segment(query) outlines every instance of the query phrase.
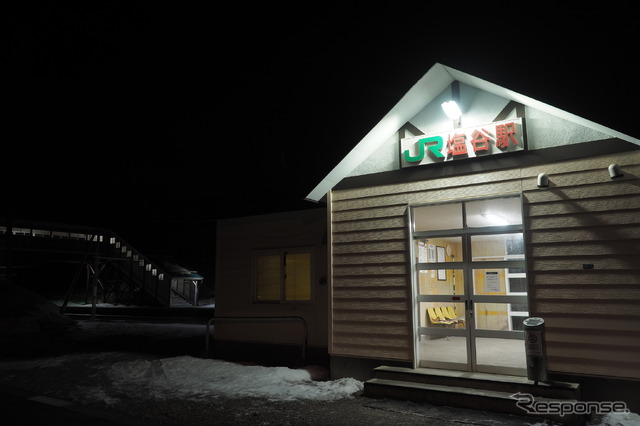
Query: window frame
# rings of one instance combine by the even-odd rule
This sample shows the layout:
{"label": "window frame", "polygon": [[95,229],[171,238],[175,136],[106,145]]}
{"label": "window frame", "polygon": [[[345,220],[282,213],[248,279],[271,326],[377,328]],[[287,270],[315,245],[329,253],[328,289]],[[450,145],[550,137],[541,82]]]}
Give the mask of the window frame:
{"label": "window frame", "polygon": [[[252,289],[251,300],[252,304],[311,304],[315,302],[315,287],[313,284],[316,280],[315,253],[314,248],[309,246],[303,247],[294,247],[267,249],[252,250],[251,269],[251,285]],[[278,255],[280,258],[280,265],[284,266],[284,257],[288,254],[309,254],[309,300],[286,300],[285,277],[285,268],[280,267],[279,292],[279,300],[258,300],[258,256],[273,256]]]}

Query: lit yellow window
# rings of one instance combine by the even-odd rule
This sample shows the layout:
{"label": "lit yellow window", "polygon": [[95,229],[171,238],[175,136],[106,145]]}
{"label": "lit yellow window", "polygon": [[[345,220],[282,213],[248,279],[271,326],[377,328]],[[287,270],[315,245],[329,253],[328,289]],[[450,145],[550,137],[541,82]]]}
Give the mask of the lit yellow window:
{"label": "lit yellow window", "polygon": [[259,254],[255,258],[255,282],[256,287],[255,300],[259,302],[280,302],[303,301],[311,301],[312,297],[311,287],[312,275],[312,257],[310,252],[283,252]]}
{"label": "lit yellow window", "polygon": [[303,300],[306,301],[311,300],[311,262],[309,253],[298,253],[296,254],[285,254],[286,258],[285,269],[285,301]]}
{"label": "lit yellow window", "polygon": [[280,291],[281,263],[279,255],[261,255],[257,257],[257,274],[256,295],[257,301],[280,301]]}

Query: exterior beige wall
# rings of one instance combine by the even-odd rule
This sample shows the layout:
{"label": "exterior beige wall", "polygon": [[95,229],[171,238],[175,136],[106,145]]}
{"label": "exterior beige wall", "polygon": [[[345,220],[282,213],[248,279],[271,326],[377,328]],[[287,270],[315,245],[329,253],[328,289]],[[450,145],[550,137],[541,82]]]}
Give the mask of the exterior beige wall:
{"label": "exterior beige wall", "polygon": [[[523,193],[530,302],[530,315],[545,317],[549,370],[553,372],[640,378],[640,208],[640,150],[620,154],[506,170],[391,185],[333,191],[329,197],[331,236],[331,316],[329,348],[331,355],[409,361],[413,360],[413,315],[409,252],[408,205]],[[613,181],[606,170],[610,163],[618,163],[626,175]],[[537,188],[537,175],[546,172],[551,182],[548,189]],[[583,269],[583,264],[594,264],[594,269]]]}
{"label": "exterior beige wall", "polygon": [[330,355],[368,358],[408,360],[412,358],[411,293],[409,284],[409,255],[407,243],[408,233],[406,222],[406,202],[395,203],[372,194],[373,200],[366,196],[376,188],[369,188],[362,191],[335,191],[330,195],[331,257],[331,331],[329,345]]}
{"label": "exterior beige wall", "polygon": [[[610,376],[624,378],[640,378],[640,181],[640,150],[621,154],[556,164],[522,170],[526,221],[531,306],[534,314],[545,319],[549,370],[555,372]],[[548,173],[551,185],[548,190],[537,190],[534,177],[541,172]],[[611,180],[606,167],[612,163],[618,163],[626,175],[622,178]],[[595,269],[583,269],[584,264],[592,264]]]}
{"label": "exterior beige wall", "polygon": [[[308,346],[327,348],[328,286],[319,282],[327,273],[327,249],[326,242],[327,222],[325,209],[313,209],[302,211],[219,221],[216,235],[217,249],[215,291],[215,317],[302,317],[308,325]],[[253,299],[252,264],[252,255],[255,250],[289,248],[294,247],[313,247],[316,268],[312,275],[312,302],[264,303],[255,303]],[[266,321],[261,319],[236,321],[216,319],[214,325],[215,340],[257,343],[270,343],[298,345],[304,341],[304,324],[298,321]]]}

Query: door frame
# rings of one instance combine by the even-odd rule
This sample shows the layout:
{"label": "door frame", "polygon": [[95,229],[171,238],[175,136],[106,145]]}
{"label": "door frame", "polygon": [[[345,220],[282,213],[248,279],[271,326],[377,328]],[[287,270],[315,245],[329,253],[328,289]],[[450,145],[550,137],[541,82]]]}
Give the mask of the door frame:
{"label": "door frame", "polygon": [[[516,260],[488,261],[472,261],[471,256],[471,241],[474,236],[520,233],[525,237],[524,220],[524,212],[522,194],[506,194],[499,196],[410,205],[408,210],[409,224],[409,240],[411,264],[412,301],[414,320],[414,368],[424,367],[453,369],[466,371],[526,375],[526,369],[478,364],[477,355],[476,338],[495,338],[523,340],[524,331],[479,329],[476,325],[475,309],[477,303],[526,304],[529,311],[528,288],[528,281],[525,281],[526,290],[524,294],[474,295],[474,270],[481,270],[517,268],[523,270],[526,278],[526,250],[524,250],[524,258]],[[468,202],[516,197],[520,200],[522,219],[520,224],[512,225],[491,226],[480,228],[468,228],[465,207]],[[414,232],[414,208],[433,205],[452,204],[461,203],[463,228],[457,229]],[[466,364],[435,361],[423,361],[420,356],[421,336],[429,336],[433,338],[463,336],[466,341]],[[463,254],[461,261],[426,263],[419,263],[415,253],[416,241],[426,236],[433,238],[461,237]],[[443,269],[463,272],[464,294],[446,295],[419,295],[418,270],[432,270]],[[421,327],[421,321],[420,302],[451,303],[464,305],[464,327],[454,328]]]}

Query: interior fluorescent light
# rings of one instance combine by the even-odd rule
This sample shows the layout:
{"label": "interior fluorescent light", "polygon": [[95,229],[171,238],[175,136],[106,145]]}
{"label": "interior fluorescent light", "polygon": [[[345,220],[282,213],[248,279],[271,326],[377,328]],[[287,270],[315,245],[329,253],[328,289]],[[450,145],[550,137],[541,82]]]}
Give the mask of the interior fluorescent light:
{"label": "interior fluorescent light", "polygon": [[457,120],[462,114],[462,113],[459,107],[455,101],[451,100],[452,101],[445,102],[441,104],[442,107],[444,111],[449,118],[453,120]]}
{"label": "interior fluorescent light", "polygon": [[504,217],[496,214],[492,214],[490,213],[488,214],[482,214],[481,216],[486,219],[490,221],[490,223],[501,226],[502,225],[508,225],[509,223]]}

